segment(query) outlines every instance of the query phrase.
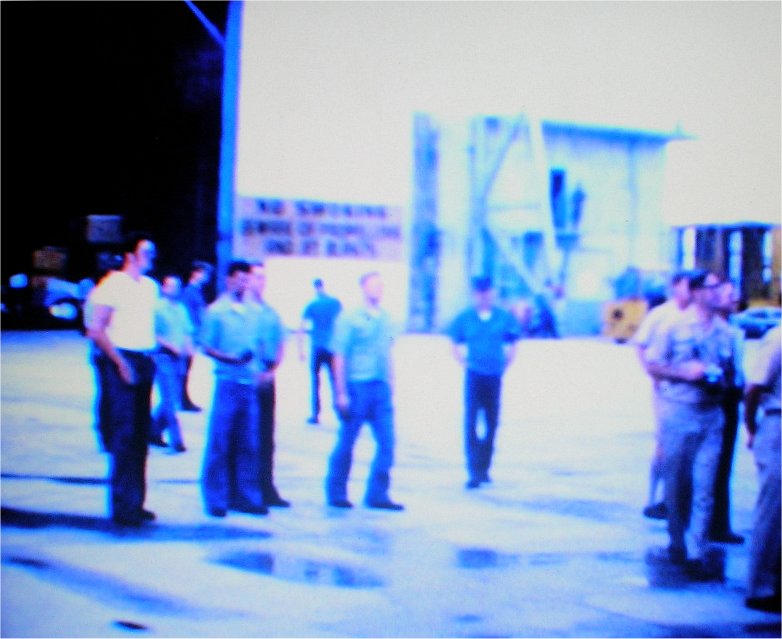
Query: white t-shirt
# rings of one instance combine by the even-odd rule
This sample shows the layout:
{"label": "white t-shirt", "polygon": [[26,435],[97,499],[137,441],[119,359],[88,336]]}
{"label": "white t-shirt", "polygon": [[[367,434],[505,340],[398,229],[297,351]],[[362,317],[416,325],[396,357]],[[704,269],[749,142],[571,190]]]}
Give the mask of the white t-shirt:
{"label": "white t-shirt", "polygon": [[90,300],[93,305],[102,305],[110,307],[113,311],[106,333],[116,348],[137,351],[150,351],[156,346],[155,327],[155,309],[159,296],[159,288],[156,281],[144,275],[137,281],[122,271],[113,271],[105,276],[91,293]]}
{"label": "white t-shirt", "polygon": [[671,299],[649,311],[642,321],[641,324],[633,336],[631,342],[642,349],[646,349],[654,339],[655,335],[662,325],[666,324],[681,315],[682,311],[675,300]]}

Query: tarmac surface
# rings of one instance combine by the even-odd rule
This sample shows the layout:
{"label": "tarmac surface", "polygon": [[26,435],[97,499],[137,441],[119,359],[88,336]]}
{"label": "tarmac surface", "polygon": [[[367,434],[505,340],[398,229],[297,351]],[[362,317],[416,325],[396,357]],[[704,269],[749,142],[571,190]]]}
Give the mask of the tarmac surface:
{"label": "tarmac surface", "polygon": [[[502,413],[491,483],[473,491],[466,490],[462,443],[462,373],[451,357],[448,341],[440,336],[402,336],[396,346],[397,384],[395,388],[397,451],[391,496],[407,506],[404,512],[371,511],[360,504],[374,446],[368,429],[363,430],[355,452],[350,497],[357,507],[345,512],[324,504],[323,477],[337,429],[337,417],[327,409],[319,426],[308,425],[309,375],[292,342],[278,374],[276,484],[293,508],[275,509],[266,517],[230,513],[226,519],[212,519],[202,511],[199,479],[208,413],[180,413],[187,453],[174,455],[161,448],[149,449],[147,507],[158,513],[156,522],[140,530],[116,530],[106,521],[106,456],[100,453],[92,426],[93,383],[86,340],[75,332],[2,332],[2,495],[1,634],[8,637],[780,637],[780,616],[749,610],[743,605],[748,545],[726,546],[725,581],[706,583],[661,579],[643,560],[648,548],[668,544],[664,521],[643,518],[654,435],[649,382],[640,370],[632,348],[601,339],[525,340],[504,380]],[[757,488],[754,464],[743,431],[737,444],[732,487],[734,530],[749,537]],[[212,384],[209,360],[199,356],[195,361],[190,394],[208,410]],[[324,405],[330,406],[330,391],[324,378]]]}

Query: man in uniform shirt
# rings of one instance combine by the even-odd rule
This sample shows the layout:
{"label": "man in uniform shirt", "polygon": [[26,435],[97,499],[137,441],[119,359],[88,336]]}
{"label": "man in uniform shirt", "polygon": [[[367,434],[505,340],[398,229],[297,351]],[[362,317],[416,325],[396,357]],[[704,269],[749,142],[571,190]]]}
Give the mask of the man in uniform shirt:
{"label": "man in uniform shirt", "polygon": [[307,423],[318,424],[321,405],[320,398],[320,370],[323,365],[327,367],[331,382],[332,394],[334,390],[333,357],[330,347],[335,320],[342,308],[340,301],[326,293],[321,279],[315,279],[314,284],[316,296],[306,307],[303,313],[301,326],[297,335],[300,360],[304,361],[303,334],[309,322],[311,326],[311,351],[310,355],[311,369],[312,399],[312,411]]}
{"label": "man in uniform shirt", "polygon": [[[750,608],[779,614],[780,610],[780,452],[781,406],[780,341],[782,334],[778,325],[766,334],[752,366],[747,369],[745,399],[745,422],[748,433],[748,447],[753,450],[758,471],[759,493],[755,508],[754,528],[751,541],[746,606]],[[758,408],[762,408],[762,417],[758,416]]]}
{"label": "man in uniform shirt", "polygon": [[[688,307],[691,301],[691,295],[689,283],[690,271],[676,271],[671,278],[670,287],[670,296],[667,301],[651,309],[644,318],[632,339],[632,343],[636,346],[637,354],[642,366],[645,366],[645,351],[651,343],[659,327],[666,324],[674,316],[678,315]],[[643,510],[644,516],[656,519],[665,519],[666,515],[665,501],[657,502],[656,498],[658,486],[662,479],[662,451],[659,439],[660,429],[657,404],[658,380],[653,379],[653,407],[656,421],[655,430],[655,448],[650,466],[650,475],[648,501],[647,505]]]}
{"label": "man in uniform shirt", "polygon": [[156,247],[148,234],[131,232],[124,241],[122,269],[106,275],[91,293],[91,314],[88,332],[105,363],[98,368],[102,377],[101,392],[105,394],[107,424],[104,428],[111,460],[109,509],[113,523],[122,526],[137,527],[154,518],[154,513],[143,508],[146,492],[146,465],[150,427],[150,400],[155,368],[151,353],[155,347],[155,306],[158,299],[158,284],[145,274],[153,268]]}
{"label": "man in uniform shirt", "polygon": [[257,349],[257,315],[244,299],[250,276],[250,266],[246,261],[237,260],[229,264],[226,281],[226,291],[208,307],[202,328],[201,341],[205,354],[215,360],[214,370],[216,381],[204,458],[201,485],[206,513],[214,517],[225,517],[228,509],[254,514],[266,514],[268,510],[264,504],[259,484],[259,447],[256,386],[261,372]]}
{"label": "man in uniform shirt", "polygon": [[[472,281],[474,305],[461,313],[453,320],[448,332],[453,344],[454,357],[465,367],[464,443],[468,476],[466,487],[470,489],[478,488],[482,483],[490,482],[489,471],[493,454],[495,436],[499,420],[502,375],[515,357],[516,344],[521,332],[518,322],[511,313],[495,305],[491,279],[479,276]],[[483,412],[486,432],[482,438],[477,435],[478,415]]]}
{"label": "man in uniform shirt", "polygon": [[364,422],[369,422],[376,444],[376,451],[369,475],[364,500],[366,507],[396,511],[404,510],[402,506],[389,498],[390,472],[394,457],[394,432],[392,398],[393,375],[391,357],[393,333],[389,316],[380,306],[383,289],[382,279],[377,272],[363,275],[360,281],[365,304],[356,310],[340,314],[337,320],[332,346],[334,357],[334,373],[336,389],[335,404],[342,417],[337,443],[330,457],[325,485],[327,502],[331,507],[352,508],[352,503],[348,500],[347,487],[351,467],[354,444]]}
{"label": "man in uniform shirt", "polygon": [[[158,347],[154,355],[156,367],[156,379],[160,397],[160,401],[153,415],[153,427],[150,436],[150,443],[160,446],[169,446],[173,452],[180,453],[186,450],[182,438],[177,412],[181,406],[181,391],[187,358],[193,355],[193,327],[186,307],[180,302],[181,282],[178,276],[170,274],[163,277],[161,290],[162,298],[157,304],[155,326]],[[162,438],[163,430],[168,432],[168,445]]]}
{"label": "man in uniform shirt", "polygon": [[[694,302],[686,311],[659,329],[646,353],[646,365],[649,373],[660,380],[658,388],[658,413],[660,421],[668,527],[670,541],[665,558],[672,563],[686,565],[695,578],[720,578],[712,566],[708,531],[713,507],[713,487],[721,445],[723,424],[722,399],[733,378],[733,337],[726,322],[716,314],[719,280],[713,273],[699,272],[689,280]],[[685,534],[689,526],[696,558],[689,562]]]}
{"label": "man in uniform shirt", "polygon": [[263,262],[255,262],[251,264],[249,285],[246,293],[248,304],[257,316],[257,342],[256,349],[260,370],[257,388],[260,467],[260,485],[264,501],[267,506],[286,508],[291,506],[289,501],[281,497],[274,483],[275,417],[276,392],[275,381],[275,371],[282,359],[284,351],[284,329],[278,313],[265,301],[264,296],[266,284],[266,270]]}

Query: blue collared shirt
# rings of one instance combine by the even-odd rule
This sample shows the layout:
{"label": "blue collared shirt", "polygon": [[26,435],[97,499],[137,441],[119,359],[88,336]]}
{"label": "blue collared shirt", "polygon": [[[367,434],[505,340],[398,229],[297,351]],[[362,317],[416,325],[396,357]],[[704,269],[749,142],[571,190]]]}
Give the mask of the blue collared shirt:
{"label": "blue collared shirt", "polygon": [[255,355],[249,362],[241,365],[227,363],[215,360],[215,374],[217,378],[249,384],[254,383],[260,364],[257,353],[258,315],[250,305],[236,301],[228,294],[223,294],[207,308],[201,331],[201,343],[205,346],[237,357],[249,350]]}
{"label": "blue collared shirt", "polygon": [[331,352],[344,358],[346,378],[349,381],[390,381],[391,373],[390,353],[394,338],[394,332],[390,316],[383,310],[373,312],[366,308],[360,308],[349,312],[341,313],[337,319],[331,344]]}
{"label": "blue collared shirt", "polygon": [[486,319],[482,319],[475,307],[465,310],[456,317],[449,328],[448,333],[452,341],[457,344],[465,344],[467,348],[467,356],[466,367],[473,372],[485,375],[502,375],[507,363],[504,346],[513,343],[519,339],[521,331],[518,322],[510,312],[494,306]]}

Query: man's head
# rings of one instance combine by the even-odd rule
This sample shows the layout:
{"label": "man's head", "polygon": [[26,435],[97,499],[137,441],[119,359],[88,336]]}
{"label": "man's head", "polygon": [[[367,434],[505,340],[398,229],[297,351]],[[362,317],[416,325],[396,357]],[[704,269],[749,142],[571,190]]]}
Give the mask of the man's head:
{"label": "man's head", "polygon": [[720,285],[720,278],[713,272],[703,270],[701,271],[695,271],[690,278],[690,290],[692,295],[693,303],[705,310],[716,311],[718,304],[717,290]]}
{"label": "man's head", "polygon": [[238,299],[240,299],[248,287],[250,276],[250,267],[249,263],[243,260],[234,260],[228,266],[226,282],[226,288],[228,292]]}
{"label": "man's head", "polygon": [[671,297],[681,309],[686,308],[692,300],[692,296],[690,288],[690,279],[691,273],[685,270],[681,270],[676,272],[672,275],[670,287],[671,291]]}
{"label": "man's head", "polygon": [[361,276],[360,283],[365,299],[369,304],[374,306],[378,305],[382,297],[383,291],[383,284],[381,276],[378,272],[370,272]]}
{"label": "man's head", "polygon": [[473,300],[476,307],[480,310],[490,310],[494,301],[494,293],[491,279],[488,277],[475,277],[472,281]]}
{"label": "man's head", "polygon": [[123,260],[123,267],[130,267],[136,269],[142,274],[149,272],[154,266],[154,261],[156,257],[156,248],[154,243],[150,234],[140,231],[135,231],[127,234],[122,244]]}
{"label": "man's head", "polygon": [[737,286],[731,280],[726,280],[722,282],[717,290],[717,304],[719,312],[726,316],[738,312],[740,303],[740,292]]}
{"label": "man's head", "polygon": [[198,285],[205,284],[210,280],[213,269],[212,265],[207,262],[197,260],[192,263],[190,271],[190,283]]}
{"label": "man's head", "polygon": [[250,264],[250,276],[249,289],[255,298],[259,300],[263,299],[263,295],[265,291],[266,281],[266,269],[263,261],[255,261]]}
{"label": "man's head", "polygon": [[313,281],[313,286],[317,295],[321,295],[325,292],[324,289],[324,284],[322,279],[318,278]]}
{"label": "man's head", "polygon": [[177,275],[169,274],[163,277],[161,288],[161,292],[164,297],[174,300],[179,297],[181,290],[181,280]]}

